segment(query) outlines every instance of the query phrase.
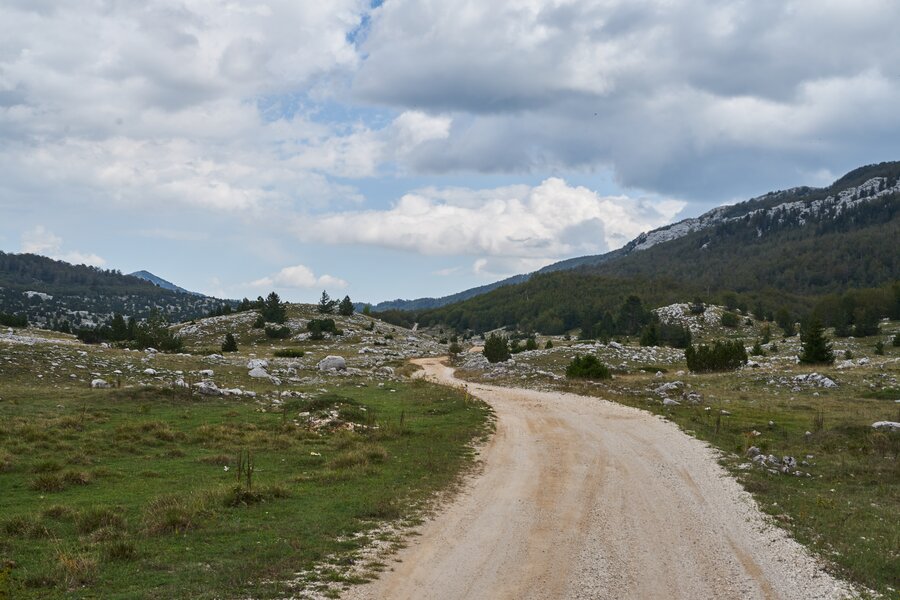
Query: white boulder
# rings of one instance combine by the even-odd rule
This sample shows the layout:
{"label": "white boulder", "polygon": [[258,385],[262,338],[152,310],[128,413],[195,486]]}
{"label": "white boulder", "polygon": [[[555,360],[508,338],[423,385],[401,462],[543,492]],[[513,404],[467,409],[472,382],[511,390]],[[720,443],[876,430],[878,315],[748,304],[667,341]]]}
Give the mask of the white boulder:
{"label": "white boulder", "polygon": [[900,431],[900,422],[886,421],[879,421],[872,424],[872,428],[878,430],[896,431]]}
{"label": "white boulder", "polygon": [[330,355],[320,361],[317,365],[318,370],[322,371],[337,370],[346,370],[346,361],[343,357]]}
{"label": "white boulder", "polygon": [[203,381],[195,384],[195,388],[201,395],[218,396],[223,395],[223,392],[213,382],[209,382]]}
{"label": "white boulder", "polygon": [[111,387],[109,383],[102,379],[97,378],[91,381],[91,388],[95,388],[99,389]]}
{"label": "white boulder", "polygon": [[156,370],[151,368],[148,368],[143,371],[143,374],[150,376],[154,376],[158,374]]}
{"label": "white boulder", "polygon": [[267,379],[271,377],[269,373],[264,368],[260,366],[256,366],[251,369],[248,374],[250,377],[262,379]]}
{"label": "white boulder", "polygon": [[247,368],[252,370],[257,368],[268,369],[269,365],[268,361],[264,359],[251,359],[247,364]]}

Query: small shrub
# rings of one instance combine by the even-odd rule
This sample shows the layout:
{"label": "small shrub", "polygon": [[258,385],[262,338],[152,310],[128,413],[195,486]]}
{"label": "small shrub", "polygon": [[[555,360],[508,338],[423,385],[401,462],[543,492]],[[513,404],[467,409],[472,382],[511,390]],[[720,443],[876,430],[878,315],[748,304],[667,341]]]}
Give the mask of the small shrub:
{"label": "small shrub", "polygon": [[235,338],[233,334],[229,332],[226,335],[221,347],[222,353],[237,352],[238,350],[238,346]]}
{"label": "small shrub", "polygon": [[844,351],[844,359],[849,360],[851,360],[853,357],[853,353],[851,352],[852,351],[848,349]]}
{"label": "small shrub", "polygon": [[[324,339],[324,334],[329,333],[333,335],[342,335],[342,331],[338,329],[334,320],[330,318],[323,318],[321,319],[311,319],[307,324],[307,329],[310,334],[310,339],[316,339],[314,340]],[[386,336],[384,337],[387,339],[393,339]]]}
{"label": "small shrub", "polygon": [[720,320],[722,327],[735,328],[739,325],[740,321],[738,315],[734,313],[726,311],[722,313]]}
{"label": "small shrub", "polygon": [[273,353],[275,357],[286,358],[300,358],[305,355],[305,351],[295,348],[285,348],[277,350]]}
{"label": "small shrub", "polygon": [[892,345],[895,347],[900,347],[900,333],[896,333],[892,339]]}
{"label": "small shrub", "polygon": [[765,353],[759,341],[757,341],[752,348],[750,352],[750,356],[764,356]]}
{"label": "small shrub", "polygon": [[258,314],[252,326],[255,329],[264,329],[266,322],[265,318],[262,314]]}
{"label": "small shrub", "polygon": [[576,356],[567,367],[565,372],[567,378],[574,378],[598,380],[610,379],[612,376],[610,369],[605,365],[594,355],[586,355],[582,356]]}
{"label": "small shrub", "polygon": [[448,351],[449,353],[454,355],[458,354],[462,352],[462,348],[457,341],[454,341],[449,344]]}
{"label": "small shrub", "polygon": [[742,341],[715,341],[713,346],[702,345],[695,347],[690,345],[685,351],[685,356],[689,370],[696,372],[708,372],[734,370],[747,363],[748,357]]}
{"label": "small shrub", "polygon": [[266,337],[273,339],[286,339],[290,337],[291,333],[290,329],[286,326],[276,327],[268,327],[268,326],[264,329]]}
{"label": "small shrub", "polygon": [[487,360],[492,363],[503,362],[509,359],[511,355],[510,349],[506,338],[497,334],[491,334],[485,342],[483,353]]}
{"label": "small shrub", "polygon": [[876,342],[874,349],[874,353],[877,355],[884,355],[884,343],[880,340]]}
{"label": "small shrub", "polygon": [[545,349],[551,349],[553,348],[553,344],[552,340],[547,340],[547,341],[545,345]]}

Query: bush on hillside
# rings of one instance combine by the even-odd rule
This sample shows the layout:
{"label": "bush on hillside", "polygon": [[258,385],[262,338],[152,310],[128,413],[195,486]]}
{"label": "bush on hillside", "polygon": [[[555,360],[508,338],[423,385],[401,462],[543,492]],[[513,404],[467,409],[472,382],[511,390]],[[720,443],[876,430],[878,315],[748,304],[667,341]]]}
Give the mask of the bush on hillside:
{"label": "bush on hillside", "polygon": [[565,372],[567,378],[574,378],[596,380],[601,380],[610,379],[612,376],[610,369],[605,365],[594,355],[576,356],[567,367]]}
{"label": "bush on hillside", "polygon": [[801,327],[801,335],[802,351],[799,357],[800,362],[806,364],[832,364],[835,358],[832,346],[828,341],[824,333],[824,328],[819,320],[814,317],[804,322]]}
{"label": "bush on hillside", "polygon": [[732,312],[726,312],[728,311],[722,313],[720,320],[721,326],[731,328],[736,328],[739,324],[739,319],[738,315]]}
{"label": "bush on hillside", "polygon": [[342,335],[343,331],[338,329],[334,320],[330,318],[326,318],[322,319],[312,319],[307,324],[307,329],[310,334],[310,339],[317,340],[324,339],[324,334],[329,333],[335,335]]}
{"label": "bush on hillside", "polygon": [[290,338],[291,332],[289,328],[285,326],[277,327],[270,327],[266,326],[264,331],[267,337],[271,339],[285,339]]}
{"label": "bush on hillside", "polygon": [[232,333],[227,333],[225,337],[224,341],[221,347],[222,353],[234,352],[238,351],[238,346],[235,338]]}
{"label": "bush on hillside", "polygon": [[689,370],[693,372],[709,372],[735,370],[739,368],[749,360],[742,341],[715,341],[712,346],[700,345],[696,347],[690,345],[685,351],[685,356]]}
{"label": "bush on hillside", "polygon": [[489,336],[485,342],[483,353],[487,360],[492,363],[503,362],[509,359],[511,355],[509,346],[506,338],[494,333]]}

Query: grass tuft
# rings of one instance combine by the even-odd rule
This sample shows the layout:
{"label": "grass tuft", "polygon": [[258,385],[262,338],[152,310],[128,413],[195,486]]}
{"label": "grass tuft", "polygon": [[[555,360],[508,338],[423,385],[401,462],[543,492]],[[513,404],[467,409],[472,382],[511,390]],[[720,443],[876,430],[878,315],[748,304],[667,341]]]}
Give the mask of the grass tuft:
{"label": "grass tuft", "polygon": [[199,528],[208,512],[206,498],[191,494],[178,495],[172,494],[158,497],[151,501],[143,511],[143,527],[148,534],[155,535],[181,533]]}

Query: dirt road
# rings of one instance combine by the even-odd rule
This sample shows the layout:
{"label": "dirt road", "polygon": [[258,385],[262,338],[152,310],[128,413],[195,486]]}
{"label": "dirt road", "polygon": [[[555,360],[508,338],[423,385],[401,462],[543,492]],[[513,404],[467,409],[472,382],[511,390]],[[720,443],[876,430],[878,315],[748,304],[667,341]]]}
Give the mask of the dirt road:
{"label": "dirt road", "polygon": [[[821,571],[815,560],[780,530],[766,523],[748,494],[716,463],[714,451],[656,416],[609,402],[581,396],[468,384],[469,392],[492,405],[498,417],[496,434],[482,452],[483,469],[450,504],[426,525],[378,581],[349,591],[350,599],[541,599],[576,598],[653,599],[843,598],[848,588]],[[439,359],[419,360],[429,379],[451,385],[462,385]]]}

